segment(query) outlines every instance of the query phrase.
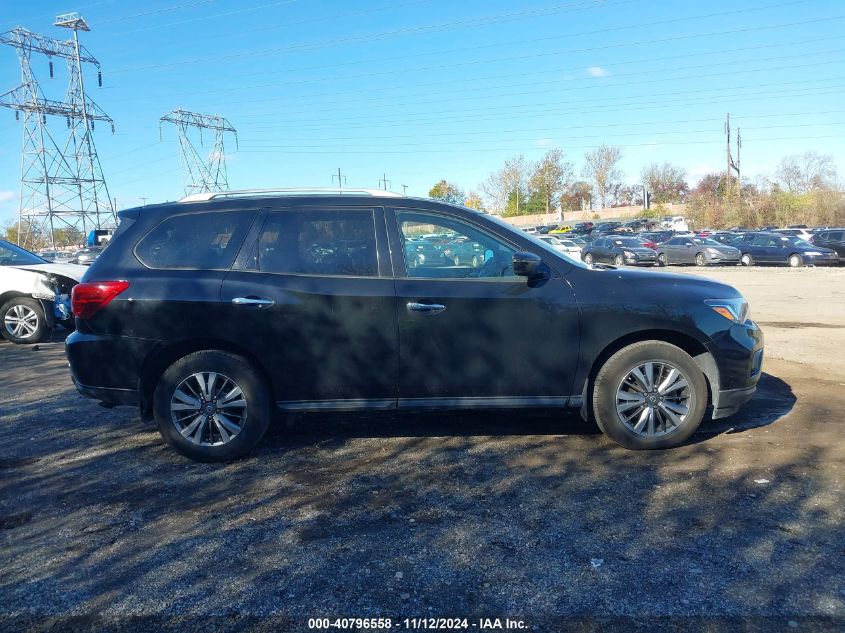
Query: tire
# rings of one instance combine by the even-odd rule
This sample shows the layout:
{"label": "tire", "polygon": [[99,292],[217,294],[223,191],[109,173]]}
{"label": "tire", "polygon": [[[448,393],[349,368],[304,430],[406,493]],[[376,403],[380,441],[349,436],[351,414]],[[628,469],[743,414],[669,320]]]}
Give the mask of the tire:
{"label": "tire", "polygon": [[583,258],[583,260],[586,264],[591,265],[593,264],[593,257],[591,253],[586,253]]}
{"label": "tire", "polygon": [[665,267],[668,266],[668,259],[665,253],[659,253],[657,257],[657,266],[661,267]]}
{"label": "tire", "polygon": [[740,261],[741,265],[746,266],[750,266],[754,265],[754,261],[752,256],[748,252],[741,255]]}
{"label": "tire", "polygon": [[803,265],[803,260],[800,255],[796,254],[791,254],[788,259],[788,265],[792,268],[799,267]]}
{"label": "tire", "polygon": [[[707,387],[704,375],[691,356],[679,348],[663,341],[651,340],[634,343],[613,354],[600,369],[593,384],[592,407],[596,423],[604,433],[624,447],[633,450],[644,450],[670,448],[683,444],[700,426],[707,404]],[[634,381],[629,382],[635,369],[648,366],[650,362],[653,370],[652,382],[658,386],[670,377],[670,368],[676,370],[685,383],[674,381],[668,385],[663,397],[658,392],[650,392]],[[643,400],[636,402],[633,398],[638,395],[632,388],[642,388],[646,393]],[[625,408],[624,415],[632,412],[626,423],[616,406]],[[649,407],[646,397],[653,397],[658,404]],[[636,428],[638,423],[645,425],[637,433]],[[648,370],[641,370],[641,374],[648,375]],[[678,413],[686,407],[686,414]],[[673,390],[674,385],[683,385]],[[640,417],[645,410],[645,418]]]}
{"label": "tire", "polygon": [[697,253],[695,256],[695,265],[701,267],[705,266],[707,265],[707,261],[706,256],[702,253]]}
{"label": "tire", "polygon": [[47,324],[46,318],[41,302],[30,297],[22,296],[8,300],[0,309],[0,325],[3,337],[14,344],[32,344],[39,343],[49,338],[51,334],[51,329]]}
{"label": "tire", "polygon": [[472,259],[472,266],[475,268],[479,267],[480,263],[480,261],[477,255],[474,255]]}
{"label": "tire", "polygon": [[459,256],[455,256],[453,260],[454,265],[456,266],[460,266],[460,260]]}
{"label": "tire", "polygon": [[[191,459],[202,462],[229,461],[245,457],[262,438],[271,420],[272,412],[271,392],[262,376],[242,357],[223,351],[209,350],[192,353],[173,363],[160,378],[154,394],[153,413],[160,432],[165,441],[179,453]],[[194,410],[198,414],[206,393],[220,398],[207,398],[204,411],[210,413],[219,406],[217,421],[205,414],[192,417]],[[199,388],[198,375],[203,377],[205,389]],[[208,382],[212,382],[212,390],[207,390]],[[225,397],[229,404],[220,404]],[[241,392],[232,396],[236,388]],[[181,395],[176,395],[178,387]]]}
{"label": "tire", "polygon": [[622,256],[617,254],[614,258],[614,265],[618,267],[620,267],[624,265],[624,260]]}

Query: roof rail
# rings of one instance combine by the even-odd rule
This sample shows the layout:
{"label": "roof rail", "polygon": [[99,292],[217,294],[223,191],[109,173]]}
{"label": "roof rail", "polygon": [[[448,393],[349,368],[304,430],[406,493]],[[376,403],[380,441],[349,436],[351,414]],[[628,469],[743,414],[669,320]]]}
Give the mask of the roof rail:
{"label": "roof rail", "polygon": [[258,196],[264,196],[305,195],[314,193],[321,194],[342,194],[389,197],[403,197],[402,195],[394,192],[376,189],[344,188],[301,187],[295,188],[280,188],[252,189],[212,192],[206,192],[191,194],[178,201],[181,203],[200,202],[223,198]]}

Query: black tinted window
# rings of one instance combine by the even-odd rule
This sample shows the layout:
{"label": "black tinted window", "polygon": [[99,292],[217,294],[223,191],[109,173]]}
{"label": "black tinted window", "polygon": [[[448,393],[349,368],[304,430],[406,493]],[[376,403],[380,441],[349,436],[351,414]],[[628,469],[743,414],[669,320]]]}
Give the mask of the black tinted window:
{"label": "black tinted window", "polygon": [[227,211],[221,212],[196,213],[171,217],[165,220],[153,229],[141,240],[136,248],[136,254],[143,263],[151,268],[170,269],[229,269],[253,220],[254,212]]}
{"label": "black tinted window", "polygon": [[261,271],[279,273],[359,276],[378,276],[377,256],[373,215],[370,210],[351,211],[290,211],[273,213],[266,223],[259,240],[257,259],[257,265]]}
{"label": "black tinted window", "polygon": [[841,231],[835,231],[824,235],[824,239],[829,241],[838,242],[843,241],[843,235],[845,235],[845,232]]}

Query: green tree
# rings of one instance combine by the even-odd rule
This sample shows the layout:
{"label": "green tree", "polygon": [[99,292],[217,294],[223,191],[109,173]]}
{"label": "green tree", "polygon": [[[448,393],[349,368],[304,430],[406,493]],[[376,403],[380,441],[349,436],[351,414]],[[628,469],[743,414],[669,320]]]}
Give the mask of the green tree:
{"label": "green tree", "polygon": [[642,170],[642,183],[649,193],[653,202],[657,204],[674,203],[682,202],[689,192],[689,186],[686,181],[686,171],[682,168],[666,162],[661,165],[653,163]]}
{"label": "green tree", "polygon": [[565,160],[563,151],[559,149],[549,149],[544,157],[534,165],[529,182],[532,194],[536,193],[542,201],[544,212],[548,214],[553,210],[552,205],[558,200],[567,184],[571,182],[574,176],[574,168],[571,162]]}
{"label": "green tree", "polygon": [[592,151],[585,154],[585,165],[582,174],[593,181],[597,196],[602,208],[607,208],[615,184],[622,180],[622,173],[618,166],[618,164],[622,157],[622,152],[620,148],[606,145],[602,145]]}
{"label": "green tree", "polygon": [[457,186],[444,180],[441,180],[429,190],[429,197],[433,199],[440,200],[451,204],[462,205],[466,202],[466,197],[462,190]]}

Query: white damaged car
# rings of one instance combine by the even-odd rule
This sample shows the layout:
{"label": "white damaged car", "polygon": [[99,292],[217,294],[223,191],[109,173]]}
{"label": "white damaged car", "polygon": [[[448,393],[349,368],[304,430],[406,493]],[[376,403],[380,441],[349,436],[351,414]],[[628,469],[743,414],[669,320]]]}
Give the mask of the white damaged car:
{"label": "white damaged car", "polygon": [[68,329],[73,329],[73,317],[70,310],[70,295],[72,287],[80,281],[88,267],[78,265],[51,263],[24,249],[4,240],[0,240],[0,325],[3,337],[14,343],[36,343],[48,339],[56,323]]}

